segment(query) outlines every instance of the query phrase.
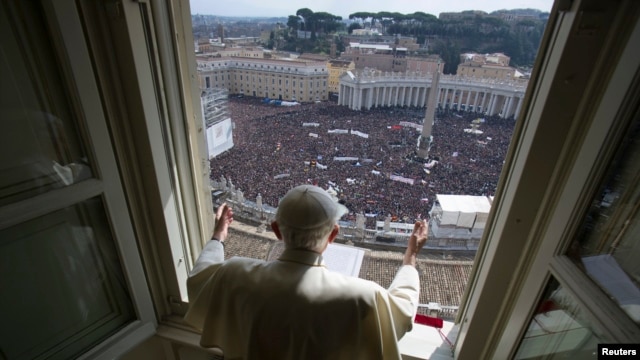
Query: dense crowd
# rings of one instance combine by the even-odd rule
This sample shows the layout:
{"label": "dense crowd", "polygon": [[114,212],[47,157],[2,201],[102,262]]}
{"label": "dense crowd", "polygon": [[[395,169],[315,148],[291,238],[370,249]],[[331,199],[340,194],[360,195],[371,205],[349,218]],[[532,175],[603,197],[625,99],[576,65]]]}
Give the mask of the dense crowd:
{"label": "dense crowd", "polygon": [[[514,127],[514,120],[455,111],[438,111],[432,131],[433,139],[428,159],[419,159],[414,155],[420,132],[413,127],[399,126],[400,122],[423,123],[425,108],[376,108],[369,110],[355,111],[331,102],[316,103],[290,107],[282,107],[264,104],[258,98],[230,98],[229,108],[234,126],[233,133],[234,147],[211,161],[211,177],[217,179],[224,176],[243,192],[246,199],[255,200],[260,193],[263,203],[276,207],[279,199],[292,187],[305,183],[311,183],[336,192],[336,196],[351,210],[348,220],[354,220],[357,213],[367,214],[369,228],[374,220],[384,220],[389,214],[394,221],[412,222],[417,218],[425,218],[438,194],[494,195]],[[392,180],[392,175],[412,182],[413,184]],[[335,157],[353,157],[359,160],[340,161]],[[331,133],[334,130],[346,130],[350,133]],[[472,133],[468,130],[478,130],[483,133]]]}

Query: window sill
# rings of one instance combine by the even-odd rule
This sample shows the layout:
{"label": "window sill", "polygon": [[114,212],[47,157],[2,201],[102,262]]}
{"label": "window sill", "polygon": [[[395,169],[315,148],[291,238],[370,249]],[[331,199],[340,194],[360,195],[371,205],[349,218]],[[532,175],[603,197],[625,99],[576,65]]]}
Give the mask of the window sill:
{"label": "window sill", "polygon": [[176,349],[182,346],[190,348],[191,352],[197,352],[203,354],[209,354],[221,357],[223,354],[221,350],[216,348],[204,348],[200,346],[200,334],[191,331],[168,325],[160,325],[157,330],[156,335],[161,338],[170,341]]}
{"label": "window sill", "polygon": [[[404,360],[446,360],[453,359],[452,349],[440,336],[436,328],[414,323],[412,331],[406,333],[399,342],[400,351]],[[222,356],[222,351],[219,349],[209,349],[200,347],[199,343],[200,339],[200,334],[174,325],[160,325],[157,330],[156,335],[159,337],[169,341],[176,346],[184,346],[189,347],[191,351],[196,351],[203,354],[209,354],[218,356]],[[457,337],[459,327],[452,322],[445,321],[443,324],[442,332],[453,344]]]}
{"label": "window sill", "polygon": [[[441,360],[454,359],[452,350],[447,342],[442,339],[436,328],[414,323],[411,331],[405,334],[399,342],[400,351],[404,360]],[[453,344],[458,336],[459,326],[451,322],[444,321],[441,331]]]}

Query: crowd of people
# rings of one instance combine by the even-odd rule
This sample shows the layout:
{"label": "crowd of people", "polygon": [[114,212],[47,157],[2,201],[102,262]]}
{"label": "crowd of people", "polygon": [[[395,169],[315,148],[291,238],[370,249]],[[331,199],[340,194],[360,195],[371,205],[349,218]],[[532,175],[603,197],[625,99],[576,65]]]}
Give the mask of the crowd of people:
{"label": "crowd of people", "polygon": [[425,218],[436,199],[436,194],[494,195],[515,124],[515,120],[466,112],[438,110],[432,130],[433,139],[427,160],[416,157],[416,145],[421,132],[405,123],[423,124],[425,108],[405,108],[389,107],[355,111],[332,102],[313,103],[290,107],[281,107],[262,103],[259,98],[230,98],[229,109],[234,126],[233,133],[234,147],[211,160],[211,179],[225,177],[243,192],[245,198],[254,201],[260,193],[264,204],[276,207],[280,198],[290,189],[301,184],[315,184],[333,192],[351,211],[345,220],[355,220],[355,215],[361,213],[367,216],[367,227],[373,227],[375,220],[382,221],[390,215],[394,221],[414,222],[416,218]]}

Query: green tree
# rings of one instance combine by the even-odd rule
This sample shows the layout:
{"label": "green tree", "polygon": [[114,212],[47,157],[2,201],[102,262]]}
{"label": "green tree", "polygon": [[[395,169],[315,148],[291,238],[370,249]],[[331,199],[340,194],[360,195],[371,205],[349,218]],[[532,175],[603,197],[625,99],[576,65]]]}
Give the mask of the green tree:
{"label": "green tree", "polygon": [[293,15],[289,15],[287,23],[287,27],[294,31],[296,31],[300,29],[300,18],[297,16]]}
{"label": "green tree", "polygon": [[268,50],[269,49],[273,49],[274,48],[275,40],[275,32],[271,30],[269,39],[267,45]]}
{"label": "green tree", "polygon": [[326,12],[317,12],[312,15],[315,23],[315,28],[314,30],[324,34],[332,32],[336,30],[340,26],[340,22],[343,18]]}
{"label": "green tree", "polygon": [[359,23],[353,22],[355,23],[351,23],[348,27],[348,33],[351,34],[353,33],[353,30],[358,29],[362,29],[363,27]]}
{"label": "green tree", "polygon": [[302,8],[297,10],[296,14],[297,16],[302,18],[303,20],[303,29],[306,31],[312,31],[313,21],[312,16],[313,18],[313,11],[307,8]]}
{"label": "green tree", "polygon": [[440,55],[440,56],[445,63],[443,69],[443,73],[448,74],[456,74],[457,70],[460,60],[459,58],[460,54],[460,47],[454,42],[450,40],[439,42],[434,48],[434,52]]}
{"label": "green tree", "polygon": [[[362,24],[363,26],[365,21],[366,20],[370,18],[374,19],[373,18],[375,14],[374,13],[366,12],[355,12],[357,13],[350,14],[348,18],[351,20],[355,19],[359,19]],[[372,21],[372,26],[373,24],[373,19]]]}

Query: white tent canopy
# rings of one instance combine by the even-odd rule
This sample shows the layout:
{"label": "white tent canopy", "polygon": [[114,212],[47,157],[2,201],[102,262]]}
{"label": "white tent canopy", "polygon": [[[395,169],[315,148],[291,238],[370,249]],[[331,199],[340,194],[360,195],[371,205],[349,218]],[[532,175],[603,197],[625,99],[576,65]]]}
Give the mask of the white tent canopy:
{"label": "white tent canopy", "polygon": [[443,195],[436,195],[441,213],[439,217],[439,221],[440,225],[450,225],[463,228],[472,229],[483,229],[486,223],[491,206],[489,199],[485,196],[457,195]]}

